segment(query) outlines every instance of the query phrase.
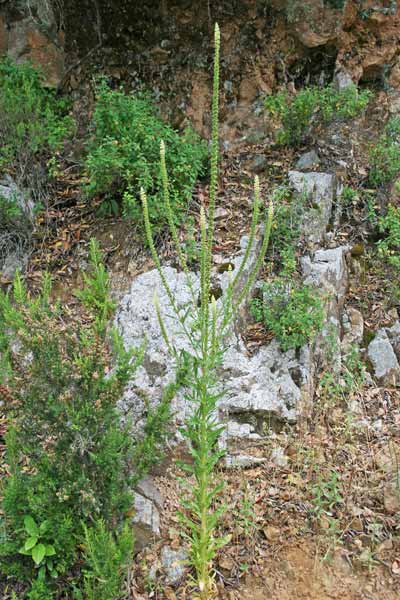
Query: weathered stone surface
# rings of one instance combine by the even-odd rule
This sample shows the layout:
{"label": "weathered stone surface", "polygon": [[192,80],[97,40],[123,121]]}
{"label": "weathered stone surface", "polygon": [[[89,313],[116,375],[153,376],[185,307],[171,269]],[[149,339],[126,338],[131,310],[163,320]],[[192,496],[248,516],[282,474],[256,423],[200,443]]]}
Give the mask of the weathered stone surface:
{"label": "weathered stone surface", "polygon": [[389,339],[398,360],[400,360],[400,321],[396,321],[392,327],[387,327],[386,330]]}
{"label": "weathered stone surface", "polygon": [[[227,459],[227,466],[248,466],[265,459],[242,450],[238,455],[236,448],[242,441],[257,442],[267,433],[268,428],[280,427],[285,422],[293,423],[310,412],[314,391],[314,374],[316,365],[321,366],[319,354],[324,355],[323,342],[326,331],[310,346],[305,346],[298,351],[290,350],[284,353],[275,339],[250,357],[239,335],[233,332],[226,342],[226,349],[220,370],[220,380],[223,384],[223,395],[219,401],[217,418],[227,425],[220,442],[231,453]],[[121,332],[126,346],[139,346],[144,337],[148,340],[144,361],[135,378],[128,386],[124,396],[119,405],[123,413],[132,415],[136,429],[142,427],[146,406],[145,395],[151,404],[159,401],[166,383],[174,379],[174,365],[170,358],[167,346],[161,334],[157,317],[151,299],[156,290],[159,300],[160,310],[168,335],[178,350],[192,351],[171,308],[158,273],[155,269],[138,277],[133,283],[129,292],[122,301],[116,315],[116,324]],[[313,256],[303,257],[302,264],[305,282],[313,284],[327,296],[327,331],[331,335],[329,327],[333,324],[340,345],[339,308],[342,304],[347,285],[346,246],[330,250],[318,250]],[[171,288],[175,303],[180,311],[185,311],[197,302],[199,285],[196,273],[191,273],[192,293],[188,286],[185,275],[170,267],[164,267],[163,272]],[[179,390],[172,403],[175,429],[184,422],[191,409],[183,390]],[[228,282],[228,275],[225,271],[216,278],[224,293]],[[230,261],[233,267],[233,276],[240,263],[240,255]],[[258,256],[256,251],[249,261],[252,265]],[[245,251],[247,241],[245,237],[242,241],[242,252]]]}
{"label": "weathered stone surface", "polygon": [[146,476],[139,481],[136,486],[136,491],[140,494],[154,503],[158,509],[162,509],[164,501],[162,496],[160,492],[155,485],[153,480],[150,476]]}
{"label": "weathered stone surface", "polygon": [[266,462],[266,459],[262,457],[258,457],[250,455],[240,454],[235,454],[231,455],[227,455],[225,459],[225,463],[227,468],[244,468],[242,469],[254,467],[262,464]]}
{"label": "weathered stone surface", "polygon": [[165,582],[169,585],[174,585],[178,584],[185,574],[187,561],[189,557],[187,552],[183,549],[175,550],[168,546],[164,546],[161,551],[161,561],[165,576]]}
{"label": "weathered stone surface", "polygon": [[400,366],[385,329],[379,329],[375,337],[368,346],[368,357],[373,367],[376,380],[382,385],[395,385],[399,379],[400,373]]}
{"label": "weathered stone surface", "polygon": [[28,256],[23,250],[23,248],[11,252],[7,254],[3,261],[1,258],[1,254],[3,237],[0,233],[0,274],[2,278],[6,281],[12,281],[17,271],[24,272],[27,266],[28,260]]}
{"label": "weathered stone surface", "polygon": [[300,171],[312,169],[316,167],[320,164],[320,160],[316,150],[312,150],[303,154],[302,154],[296,163],[296,169]]}
{"label": "weathered stone surface", "polygon": [[388,513],[392,514],[396,514],[400,512],[400,472],[398,472],[391,481],[387,483],[384,489],[384,503],[385,509]]}
{"label": "weathered stone surface", "polygon": [[309,396],[312,388],[311,363],[309,351],[305,348],[300,352],[300,359],[296,359],[296,354],[292,349],[285,353],[281,351],[277,342],[273,340],[268,346],[261,348],[253,357],[247,357],[245,352],[238,352],[234,345],[228,349],[224,357],[222,377],[226,384],[226,393],[220,404],[220,410],[231,418],[242,417],[241,422],[245,421],[245,415],[252,415],[258,417],[261,423],[271,421],[284,421],[295,422],[300,415],[303,398]]}
{"label": "weathered stone surface", "polygon": [[46,84],[55,88],[61,81],[64,70],[64,54],[62,49],[46,36],[43,32],[39,30],[37,25],[30,17],[13,23],[10,29],[8,37],[8,56],[17,62],[31,60],[35,67],[39,68],[44,75]]}
{"label": "weathered stone surface", "polygon": [[337,186],[336,178],[333,174],[312,172],[289,171],[288,177],[291,185],[298,194],[306,194],[310,199],[313,208],[307,211],[303,221],[302,228],[306,239],[315,244],[319,243],[324,239],[326,231],[331,215],[333,202],[335,198]]}
{"label": "weathered stone surface", "polygon": [[0,198],[4,198],[9,202],[15,203],[17,208],[28,218],[32,218],[33,214],[34,204],[27,193],[20,189],[11,176],[6,174],[2,180],[0,180]]}
{"label": "weathered stone surface", "polygon": [[274,464],[280,467],[284,467],[287,466],[288,462],[288,458],[285,454],[284,450],[281,446],[277,446],[272,449],[271,455],[271,459]]}
{"label": "weathered stone surface", "polygon": [[347,70],[343,69],[338,69],[335,73],[333,80],[333,85],[337,91],[341,92],[350,86],[354,84],[351,74]]}
{"label": "weathered stone surface", "polygon": [[[132,417],[135,427],[140,429],[143,424],[143,416],[146,410],[146,400],[154,405],[160,400],[164,386],[174,380],[174,364],[170,357],[166,343],[161,334],[158,320],[153,301],[154,293],[158,296],[161,313],[166,329],[178,352],[182,350],[190,351],[190,347],[172,310],[157,270],[152,270],[137,277],[132,284],[130,291],[123,299],[117,312],[115,322],[122,335],[126,347],[139,347],[146,338],[147,344],[143,363],[136,373],[134,379],[128,386],[124,396],[119,403],[119,407],[123,413]],[[164,267],[163,271],[172,291],[177,308],[183,312],[197,301],[199,286],[198,278],[192,273],[194,301],[184,275],[171,267]],[[173,403],[172,408],[177,424],[182,424],[189,408],[182,395],[178,394]]]}
{"label": "weathered stone surface", "polygon": [[347,274],[346,255],[349,249],[346,245],[337,248],[324,250],[319,250],[315,252],[313,257],[307,256],[302,257],[301,264],[306,284],[312,285],[334,295],[337,301],[343,300],[347,287],[347,283],[348,279]]}
{"label": "weathered stone surface", "polygon": [[[239,336],[233,335],[226,342],[227,347],[221,368],[220,378],[226,391],[219,404],[219,418],[228,424],[223,441],[228,444],[230,439],[246,438],[256,440],[263,432],[263,422],[272,423],[284,421],[295,422],[310,403],[313,393],[313,369],[311,352],[306,346],[297,354],[293,351],[283,353],[275,340],[253,356],[249,356]],[[169,301],[157,271],[153,270],[138,277],[133,283],[129,292],[123,299],[116,315],[116,323],[127,347],[139,346],[144,338],[148,340],[144,361],[133,380],[128,386],[119,406],[123,414],[130,415],[137,430],[142,427],[147,402],[156,403],[160,400],[164,386],[175,377],[174,366],[161,333],[156,313],[152,303],[152,297],[155,291],[159,299],[160,311],[168,334],[178,351],[192,351],[170,306]],[[199,286],[198,275],[191,273],[193,295],[187,284],[185,275],[170,267],[163,267],[164,274],[170,286],[178,309],[184,312],[197,301]],[[184,389],[177,393],[172,403],[175,427],[182,424],[192,408],[185,398]],[[239,290],[257,259],[261,237],[250,254],[249,262],[239,281]],[[229,276],[226,272],[218,276],[222,291],[226,290]],[[233,277],[241,261],[241,255],[232,258]],[[243,255],[248,239],[244,237],[241,242]],[[240,314],[235,329],[240,330],[241,319]],[[243,308],[243,320],[246,312]]]}
{"label": "weathered stone surface", "polygon": [[0,216],[0,275],[3,280],[8,281],[12,280],[18,268],[22,273],[27,266],[31,233],[32,229],[33,203],[26,192],[20,189],[10,176],[6,175],[0,182],[0,197],[11,203],[18,209],[18,213],[13,217],[8,218],[3,222]]}
{"label": "weathered stone surface", "polygon": [[139,551],[151,542],[155,537],[159,537],[160,533],[160,517],[157,509],[152,501],[137,493],[134,494],[134,504],[135,514],[132,520],[132,524],[135,537],[135,549]]}
{"label": "weathered stone surface", "polygon": [[344,246],[333,249],[315,251],[314,257],[306,256],[302,257],[301,263],[305,284],[314,286],[323,296],[325,305],[326,317],[325,324],[314,344],[314,364],[317,370],[323,369],[329,363],[334,372],[339,372],[341,367],[340,338],[341,331],[340,322],[340,315],[344,300],[348,282],[348,273],[346,259],[348,248]]}
{"label": "weathered stone surface", "polygon": [[343,338],[341,343],[342,351],[347,352],[355,345],[357,346],[361,344],[363,340],[364,330],[364,320],[362,314],[356,309],[352,307],[348,307],[344,313],[342,318]]}
{"label": "weathered stone surface", "polygon": [[305,47],[312,48],[332,43],[337,39],[341,27],[341,11],[333,10],[322,0],[307,0],[300,2],[291,0],[287,5],[286,9],[288,21],[291,23],[294,34]]}

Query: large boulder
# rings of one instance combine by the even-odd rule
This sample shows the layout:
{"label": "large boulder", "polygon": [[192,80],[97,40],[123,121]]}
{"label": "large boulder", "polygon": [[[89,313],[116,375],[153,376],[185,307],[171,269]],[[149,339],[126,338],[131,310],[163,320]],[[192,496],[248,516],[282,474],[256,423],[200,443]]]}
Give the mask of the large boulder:
{"label": "large boulder", "polygon": [[[249,415],[249,434],[257,432],[256,420],[294,422],[299,417],[302,400],[311,394],[311,362],[309,353],[305,348],[297,359],[295,351],[283,353],[275,341],[260,350],[256,355],[249,357],[240,336],[233,334],[229,340],[221,368],[220,378],[224,383],[226,392],[220,403],[220,416],[227,421],[239,419],[243,425],[243,415]],[[134,379],[128,386],[119,404],[122,413],[131,417],[137,429],[142,426],[147,405],[158,402],[167,383],[173,381],[175,374],[175,365],[170,356],[166,342],[161,334],[159,323],[152,299],[156,291],[165,329],[178,352],[191,352],[191,348],[173,311],[157,270],[153,270],[139,276],[133,283],[129,292],[123,299],[116,313],[116,323],[127,347],[138,346],[146,339],[147,345],[143,362]],[[199,281],[195,273],[191,274],[191,291],[184,274],[171,267],[163,267],[163,273],[171,288],[176,306],[184,314],[198,299]],[[191,409],[183,390],[178,392],[172,404],[176,427],[182,424]]]}

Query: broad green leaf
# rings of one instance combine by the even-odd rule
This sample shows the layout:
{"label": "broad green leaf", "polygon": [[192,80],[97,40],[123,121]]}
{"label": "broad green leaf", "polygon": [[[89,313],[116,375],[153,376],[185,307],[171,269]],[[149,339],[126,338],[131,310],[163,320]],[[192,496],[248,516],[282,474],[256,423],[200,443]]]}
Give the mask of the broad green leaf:
{"label": "broad green leaf", "polygon": [[57,553],[56,552],[53,546],[51,545],[46,545],[46,556],[53,556]]}
{"label": "broad green leaf", "polygon": [[46,548],[43,544],[39,544],[33,548],[32,551],[32,557],[36,565],[39,565],[42,561],[45,556],[46,552]]}
{"label": "broad green leaf", "polygon": [[25,516],[24,518],[24,522],[25,528],[29,535],[33,537],[39,537],[39,530],[37,525],[33,518],[30,516]]}
{"label": "broad green leaf", "polygon": [[23,555],[27,556],[31,556],[31,551],[27,551],[23,546],[18,552]]}
{"label": "broad green leaf", "polygon": [[40,534],[43,534],[48,530],[49,522],[46,520],[42,522],[39,528]]}
{"label": "broad green leaf", "polygon": [[38,541],[38,537],[32,536],[26,540],[24,547],[27,551],[32,549],[37,543]]}

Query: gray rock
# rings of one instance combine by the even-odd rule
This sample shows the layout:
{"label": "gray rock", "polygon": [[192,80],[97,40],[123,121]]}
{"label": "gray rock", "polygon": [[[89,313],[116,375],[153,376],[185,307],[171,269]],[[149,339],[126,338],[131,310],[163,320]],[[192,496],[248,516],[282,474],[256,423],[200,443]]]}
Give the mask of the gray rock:
{"label": "gray rock", "polygon": [[392,327],[388,327],[386,328],[386,332],[390,341],[394,351],[399,361],[400,359],[400,321],[396,321]]}
{"label": "gray rock", "polygon": [[248,167],[252,173],[259,174],[263,172],[267,166],[268,162],[268,161],[265,155],[256,155],[254,158],[249,161],[248,166]]}
{"label": "gray rock", "polygon": [[339,372],[341,365],[340,340],[340,316],[347,289],[348,279],[348,272],[346,258],[348,247],[344,246],[333,249],[315,251],[313,258],[309,255],[302,257],[300,261],[306,286],[311,285],[322,294],[325,305],[326,319],[324,327],[314,345],[314,363],[316,368],[319,372],[329,363],[335,372]]}
{"label": "gray rock", "polygon": [[[153,301],[154,293],[158,296],[161,314],[166,329],[178,352],[183,350],[190,352],[190,347],[170,306],[169,300],[157,270],[152,270],[137,277],[132,284],[130,291],[122,300],[116,314],[115,323],[121,333],[126,348],[139,347],[146,338],[147,344],[143,364],[137,371],[133,380],[127,386],[124,396],[118,405],[122,413],[132,417],[136,432],[144,425],[143,416],[146,411],[147,401],[153,406],[160,401],[164,387],[175,379],[174,364],[170,357],[167,345],[162,335]],[[195,303],[197,303],[199,288],[199,281],[195,274],[192,274],[192,292],[188,286],[185,275],[170,267],[163,267],[163,273],[170,286],[177,308],[182,314]],[[190,408],[182,395],[178,394],[171,406],[177,424],[181,426]]]}
{"label": "gray rock", "polygon": [[155,537],[159,537],[160,533],[160,517],[157,509],[152,501],[137,493],[134,493],[134,504],[135,514],[132,520],[132,525],[135,536],[135,548],[139,551],[149,544]]}
{"label": "gray rock", "polygon": [[385,486],[383,494],[384,504],[386,511],[390,514],[398,514],[400,511],[400,470]]}
{"label": "gray rock", "polygon": [[257,457],[250,455],[227,455],[225,458],[225,464],[227,468],[250,468],[258,466],[265,463],[266,459],[262,457]]}
{"label": "gray rock", "polygon": [[319,156],[315,150],[312,150],[303,154],[302,154],[296,163],[296,169],[300,171],[307,170],[317,167],[320,163]]}
{"label": "gray rock", "polygon": [[284,454],[284,450],[281,446],[277,446],[272,450],[271,455],[271,459],[274,464],[280,467],[284,467],[287,466],[288,462],[288,456]]}
{"label": "gray rock", "polygon": [[16,207],[20,210],[25,218],[31,219],[33,216],[34,204],[27,193],[19,188],[11,176],[7,175],[0,181],[0,197],[5,199],[9,202],[15,203]]}
{"label": "gray rock", "polygon": [[[267,434],[267,430],[285,422],[294,423],[302,416],[309,414],[314,393],[314,374],[319,352],[323,353],[318,341],[315,345],[317,352],[308,346],[302,347],[298,353],[293,350],[284,353],[275,339],[250,357],[239,335],[233,332],[225,341],[226,351],[223,358],[219,378],[223,386],[216,419],[227,425],[220,442],[230,452],[238,440],[257,441]],[[121,333],[126,347],[139,346],[146,337],[147,343],[144,360],[133,381],[129,383],[119,406],[122,412],[133,417],[135,432],[140,431],[148,402],[153,406],[160,400],[165,385],[175,378],[175,370],[166,344],[161,334],[157,316],[151,300],[155,290],[159,299],[160,311],[167,331],[177,350],[192,351],[173,312],[157,271],[153,270],[136,278],[117,311],[115,322]],[[347,284],[346,248],[342,247],[331,250],[320,250],[312,256],[303,257],[302,264],[305,281],[327,293],[327,326],[334,325],[337,337],[339,330],[338,312],[343,300]],[[176,306],[180,312],[188,311],[197,302],[199,289],[198,274],[190,274],[191,286],[187,283],[185,275],[170,267],[164,267],[163,272],[171,288]],[[186,419],[192,408],[186,399],[184,390],[180,390],[172,402],[173,421],[172,426],[176,440],[180,439],[177,429]],[[246,466],[249,459],[247,454],[233,455],[227,457],[232,466]],[[215,273],[215,278],[223,293],[228,285],[228,273]],[[247,273],[258,258],[260,239],[251,253]],[[240,255],[232,259],[233,276],[241,260]],[[244,238],[241,243],[243,255],[248,241]],[[240,318],[236,323],[236,329],[241,331]],[[142,487],[139,492],[144,496],[149,495]],[[246,272],[240,285],[244,283]]]}
{"label": "gray rock", "polygon": [[342,352],[348,352],[353,346],[357,346],[361,344],[363,340],[364,330],[364,320],[362,314],[356,309],[352,307],[348,307],[344,313],[342,318],[343,338],[341,344]]}
{"label": "gray rock", "polygon": [[[24,272],[27,266],[28,260],[28,255],[20,249],[11,252],[7,255],[3,261],[0,260],[0,272],[2,276],[5,280],[9,281],[13,280],[15,275],[17,271]],[[0,247],[1,245],[2,236],[0,234]]]}
{"label": "gray rock", "polygon": [[304,276],[304,284],[313,285],[317,288],[333,295],[337,301],[343,301],[347,289],[348,277],[348,273],[346,261],[346,255],[350,249],[346,246],[342,246],[333,249],[321,250],[316,251],[312,257],[308,255],[301,258],[301,264]]}
{"label": "gray rock", "polygon": [[226,392],[220,403],[220,409],[223,414],[228,415],[230,420],[242,420],[247,415],[253,415],[260,421],[261,427],[263,423],[272,425],[276,422],[286,421],[295,422],[300,415],[305,398],[311,398],[313,391],[311,356],[309,350],[305,347],[300,351],[298,359],[293,349],[284,353],[274,339],[268,346],[261,348],[255,355],[248,357],[245,352],[239,352],[235,346],[229,347],[224,356],[222,377],[226,384]]}
{"label": "gray rock", "polygon": [[353,80],[350,73],[344,69],[340,69],[334,74],[333,83],[334,86],[337,91],[341,92],[354,84]]}
{"label": "gray rock", "polygon": [[336,177],[332,174],[313,172],[306,173],[298,171],[289,171],[288,177],[291,187],[299,194],[306,194],[312,204],[312,208],[306,211],[302,226],[303,233],[306,239],[314,244],[320,243],[325,238],[326,230],[331,217],[332,207],[336,194],[337,186]]}
{"label": "gray rock", "polygon": [[385,329],[379,329],[375,337],[368,346],[368,357],[373,367],[376,380],[382,385],[394,385],[398,382],[400,373],[400,366]]}
{"label": "gray rock", "polygon": [[187,562],[189,557],[188,553],[184,549],[174,550],[168,546],[164,546],[161,551],[161,559],[162,567],[165,573],[165,582],[169,585],[174,585],[178,584],[185,574]]}
{"label": "gray rock", "polygon": [[159,510],[161,510],[163,506],[164,502],[163,498],[161,494],[155,485],[153,480],[150,476],[146,476],[139,481],[136,486],[137,492],[154,503]]}

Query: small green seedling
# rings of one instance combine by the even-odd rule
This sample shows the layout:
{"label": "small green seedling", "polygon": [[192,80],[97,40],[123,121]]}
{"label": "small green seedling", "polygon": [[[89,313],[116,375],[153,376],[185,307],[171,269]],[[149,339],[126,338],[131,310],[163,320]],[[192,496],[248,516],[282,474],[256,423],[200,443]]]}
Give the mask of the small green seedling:
{"label": "small green seedling", "polygon": [[48,521],[43,521],[39,527],[31,515],[24,516],[24,526],[27,537],[23,546],[18,553],[31,557],[35,564],[39,569],[38,578],[45,579],[46,571],[54,578],[58,577],[58,572],[54,564],[53,558],[56,554],[55,548],[45,540],[49,525]]}

